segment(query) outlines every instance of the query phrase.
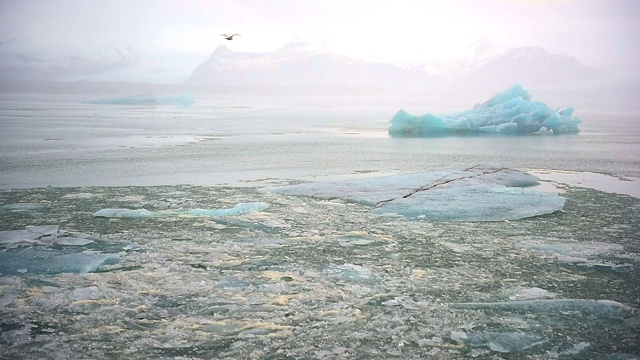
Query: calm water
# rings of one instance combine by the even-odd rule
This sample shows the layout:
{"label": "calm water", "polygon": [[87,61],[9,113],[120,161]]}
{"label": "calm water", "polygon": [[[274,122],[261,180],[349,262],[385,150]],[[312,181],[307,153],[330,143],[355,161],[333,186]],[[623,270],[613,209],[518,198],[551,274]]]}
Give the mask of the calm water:
{"label": "calm water", "polygon": [[[442,102],[426,99],[340,99],[304,97],[237,97],[201,98],[191,108],[82,105],[83,97],[1,95],[0,104],[0,358],[49,359],[85,358],[100,359],[376,359],[381,358],[490,359],[636,359],[640,357],[640,199],[632,195],[640,173],[640,126],[638,113],[598,108],[576,109],[583,122],[580,134],[563,136],[488,136],[441,138],[389,138],[386,134],[387,122],[400,107],[415,114],[464,110],[475,101]],[[516,221],[439,223],[371,214],[367,206],[341,201],[281,195],[262,190],[263,186],[302,180],[321,181],[465,167],[486,163],[534,171],[544,178],[563,182],[555,185],[566,199],[564,211]],[[236,216],[196,217],[183,215],[191,209],[231,209],[239,203],[269,204],[265,210]],[[102,209],[132,209],[181,214],[159,218],[103,218],[92,215]],[[106,253],[112,261],[95,264]],[[614,193],[622,182],[626,191]]]}
{"label": "calm water", "polygon": [[545,169],[598,172],[618,176],[640,177],[640,124],[638,113],[593,112],[576,114],[584,121],[579,135],[555,136],[496,136],[416,139],[393,139],[386,135],[387,122],[400,107],[419,115],[429,111],[437,113],[468,108],[470,104],[421,104],[420,99],[371,101],[359,98],[352,100],[308,97],[296,98],[272,97],[229,97],[201,99],[191,108],[106,106],[80,104],[88,98],[60,97],[5,97],[0,103],[0,169],[0,188],[19,188],[55,186],[113,186],[183,184],[213,185],[269,178],[311,179],[324,176],[417,172],[445,167],[465,167],[480,163],[492,163],[520,169]]}

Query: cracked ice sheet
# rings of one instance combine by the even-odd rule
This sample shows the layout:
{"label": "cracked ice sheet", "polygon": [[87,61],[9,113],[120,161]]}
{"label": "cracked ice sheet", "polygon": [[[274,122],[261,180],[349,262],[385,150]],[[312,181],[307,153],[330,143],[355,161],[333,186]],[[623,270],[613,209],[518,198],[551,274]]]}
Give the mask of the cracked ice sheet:
{"label": "cracked ice sheet", "polygon": [[523,188],[539,184],[538,177],[515,170],[491,166],[475,166],[464,170],[437,171],[384,177],[350,181],[302,184],[267,188],[272,192],[280,194],[309,196],[325,199],[341,199],[366,205],[373,206],[372,213],[379,214],[397,214],[410,218],[425,218],[432,221],[492,221],[513,220],[553,213],[564,208],[564,198],[553,192],[542,192]]}

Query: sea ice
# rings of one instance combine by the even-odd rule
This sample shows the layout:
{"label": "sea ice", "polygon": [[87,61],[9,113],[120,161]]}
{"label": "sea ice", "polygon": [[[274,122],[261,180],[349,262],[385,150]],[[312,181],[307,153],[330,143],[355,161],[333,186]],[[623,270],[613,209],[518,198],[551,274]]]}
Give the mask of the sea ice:
{"label": "sea ice", "polygon": [[468,333],[461,331],[452,331],[450,338],[457,342],[470,345],[476,347],[487,347],[494,351],[504,353],[511,353],[518,352],[536,345],[546,342],[544,338],[536,334],[532,334],[519,332],[497,333]]}
{"label": "sea ice", "polygon": [[84,103],[91,104],[118,105],[191,105],[194,101],[190,93],[186,91],[179,95],[165,96],[156,96],[153,94],[143,94],[123,97],[115,98],[96,99],[96,100],[87,101]]}
{"label": "sea ice", "polygon": [[497,94],[483,104],[478,104],[472,109],[455,114],[438,116],[431,114],[416,116],[410,114],[400,109],[390,121],[389,134],[399,136],[422,136],[464,134],[496,133],[505,134],[546,134],[575,133],[579,131],[578,126],[581,122],[577,117],[573,116],[574,109],[570,107],[564,110],[554,110],[548,107],[545,103],[531,100],[530,94],[520,85],[515,85],[503,92]]}
{"label": "sea ice", "polygon": [[241,203],[231,208],[210,209],[176,210],[169,210],[151,211],[144,209],[101,209],[92,215],[96,217],[119,218],[154,218],[161,217],[184,216],[207,217],[219,217],[244,215],[264,210],[270,206],[261,202],[255,202],[251,203]]}
{"label": "sea ice", "polygon": [[438,171],[347,181],[318,183],[309,183],[268,188],[272,193],[310,196],[325,199],[333,199],[337,198],[372,206],[371,212],[378,214],[399,214],[409,218],[425,218],[432,221],[493,221],[512,220],[547,214],[561,210],[564,206],[564,198],[555,193],[547,193],[522,188],[538,184],[538,179],[534,176],[515,170],[489,166],[476,166],[463,170]]}
{"label": "sea ice", "polygon": [[21,273],[32,274],[80,273],[85,273],[94,271],[104,264],[119,260],[119,256],[115,254],[104,254],[66,253],[50,250],[40,250],[30,248],[15,252],[4,252],[0,253],[0,273],[5,276],[8,275],[16,275]]}
{"label": "sea ice", "polygon": [[635,313],[636,309],[611,300],[566,299],[552,299],[548,300],[527,300],[487,303],[453,303],[449,305],[455,309],[506,311],[521,313],[553,314],[560,315],[567,312],[579,312],[587,316],[594,316],[598,318],[625,317]]}

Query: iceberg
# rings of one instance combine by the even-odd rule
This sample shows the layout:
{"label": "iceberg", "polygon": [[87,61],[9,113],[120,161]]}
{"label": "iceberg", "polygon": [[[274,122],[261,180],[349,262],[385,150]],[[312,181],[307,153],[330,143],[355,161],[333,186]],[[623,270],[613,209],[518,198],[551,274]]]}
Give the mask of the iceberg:
{"label": "iceberg", "polygon": [[210,217],[220,217],[244,215],[265,210],[270,205],[260,202],[255,202],[251,203],[241,203],[231,208],[210,209],[176,210],[169,210],[151,211],[144,209],[133,209],[115,208],[101,209],[93,214],[94,217],[119,218],[125,219],[142,218],[172,217],[179,216]]}
{"label": "iceberg", "polygon": [[436,171],[339,182],[322,182],[273,187],[266,189],[278,194],[310,196],[322,199],[339,199],[371,206],[370,212],[376,214],[397,214],[410,218],[424,218],[434,222],[457,221],[493,221],[514,220],[552,213],[563,209],[565,199],[556,193],[541,192],[523,188],[539,184],[538,177],[512,169],[489,166],[475,166],[464,170]]}
{"label": "iceberg", "polygon": [[191,105],[194,101],[192,95],[186,91],[179,95],[163,96],[156,96],[150,93],[114,98],[108,98],[92,100],[83,103],[90,104],[115,105]]}
{"label": "iceberg", "polygon": [[510,88],[495,95],[484,103],[477,105],[472,109],[449,115],[438,115],[428,114],[420,116],[411,115],[403,110],[399,110],[390,121],[389,134],[393,136],[411,136],[420,137],[450,135],[485,134],[536,134],[541,135],[550,134],[573,133],[579,132],[578,126],[582,121],[573,115],[574,108],[570,107],[563,110],[549,108],[545,103],[531,100],[530,94],[520,85],[515,85]]}

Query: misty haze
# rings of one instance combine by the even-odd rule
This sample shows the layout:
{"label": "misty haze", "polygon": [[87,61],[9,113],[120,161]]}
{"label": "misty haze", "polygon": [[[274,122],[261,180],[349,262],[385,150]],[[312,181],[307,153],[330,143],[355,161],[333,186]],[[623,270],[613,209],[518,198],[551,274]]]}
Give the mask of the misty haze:
{"label": "misty haze", "polygon": [[640,6],[633,0],[296,1],[292,0],[135,1],[24,0],[0,2],[0,359],[640,359],[640,24]]}

